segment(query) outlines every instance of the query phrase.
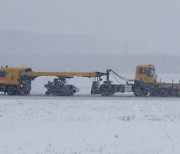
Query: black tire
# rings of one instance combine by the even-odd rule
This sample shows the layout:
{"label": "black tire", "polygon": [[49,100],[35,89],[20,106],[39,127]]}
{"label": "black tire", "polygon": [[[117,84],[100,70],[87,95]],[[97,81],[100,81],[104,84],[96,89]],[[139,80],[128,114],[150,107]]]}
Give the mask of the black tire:
{"label": "black tire", "polygon": [[104,85],[106,84],[102,85],[101,85],[99,89],[99,91],[102,97],[103,96],[113,96],[115,92],[114,88],[110,85]]}
{"label": "black tire", "polygon": [[17,95],[24,95],[22,96],[30,95],[30,90],[29,90],[22,88],[18,88],[17,93]]}
{"label": "black tire", "polygon": [[146,96],[147,94],[147,92],[146,94],[140,86],[137,86],[133,88],[134,95],[138,97]]}
{"label": "black tire", "polygon": [[115,91],[113,87],[112,86],[109,92],[109,96],[113,96],[115,93]]}
{"label": "black tire", "polygon": [[101,96],[109,96],[109,92],[107,90],[103,90],[102,92],[101,90]]}
{"label": "black tire", "polygon": [[18,92],[17,87],[18,86],[8,86],[7,89],[7,94],[10,95],[17,95]]}

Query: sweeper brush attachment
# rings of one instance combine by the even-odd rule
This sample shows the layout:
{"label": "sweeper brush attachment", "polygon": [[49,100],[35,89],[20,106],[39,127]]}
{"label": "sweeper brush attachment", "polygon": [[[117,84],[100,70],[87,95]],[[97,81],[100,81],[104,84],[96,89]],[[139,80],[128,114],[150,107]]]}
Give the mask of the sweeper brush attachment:
{"label": "sweeper brush attachment", "polygon": [[63,96],[70,96],[75,95],[73,94],[79,91],[79,89],[73,85],[69,84],[66,83],[66,78],[55,78],[54,81],[50,82],[49,80],[48,83],[44,85],[47,90],[45,93],[47,95]]}

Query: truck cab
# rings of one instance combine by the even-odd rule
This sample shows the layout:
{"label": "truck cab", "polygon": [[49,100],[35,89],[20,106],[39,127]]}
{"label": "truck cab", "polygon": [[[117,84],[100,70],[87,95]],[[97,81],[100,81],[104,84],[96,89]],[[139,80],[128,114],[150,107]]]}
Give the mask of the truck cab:
{"label": "truck cab", "polygon": [[25,95],[30,93],[31,87],[31,81],[24,78],[25,73],[33,70],[30,69],[32,68],[17,68],[5,67],[1,67],[0,70],[0,92],[8,93],[10,95]]}
{"label": "truck cab", "polygon": [[21,79],[21,77],[25,75],[25,72],[32,71],[31,68],[13,68],[5,67],[1,67],[0,70],[0,85],[18,85],[20,83]]}
{"label": "truck cab", "polygon": [[138,65],[136,68],[135,82],[136,81],[140,81],[144,83],[156,83],[157,81],[157,77],[155,69],[155,66],[151,64],[152,65]]}

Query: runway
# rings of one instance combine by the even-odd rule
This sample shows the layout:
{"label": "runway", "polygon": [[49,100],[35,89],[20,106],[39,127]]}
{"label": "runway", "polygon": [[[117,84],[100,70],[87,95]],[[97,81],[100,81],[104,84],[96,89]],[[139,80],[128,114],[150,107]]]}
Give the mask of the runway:
{"label": "runway", "polygon": [[47,96],[44,94],[32,94],[28,96],[12,96],[1,94],[0,95],[0,100],[3,99],[11,99],[9,100],[15,99],[19,99],[24,100],[33,99],[51,100],[132,100],[137,101],[137,100],[141,101],[145,100],[144,101],[148,100],[151,101],[169,101],[180,101],[180,97],[149,97],[151,96],[143,97],[136,97],[132,94],[117,94],[113,96],[108,97],[104,97],[100,95],[81,94],[80,94],[72,96]]}

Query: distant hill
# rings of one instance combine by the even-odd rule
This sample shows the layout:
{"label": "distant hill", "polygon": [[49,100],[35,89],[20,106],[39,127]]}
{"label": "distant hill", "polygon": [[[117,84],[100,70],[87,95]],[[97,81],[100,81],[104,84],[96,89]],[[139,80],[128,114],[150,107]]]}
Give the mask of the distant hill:
{"label": "distant hill", "polygon": [[158,73],[180,73],[180,66],[179,61],[180,57],[176,56],[122,56],[118,56],[114,55],[110,56],[101,55],[88,55],[90,56],[84,55],[72,55],[68,56],[62,55],[26,55],[10,56],[6,55],[2,56],[1,54],[0,59],[0,65],[7,65],[16,67],[25,66],[32,67],[34,71],[35,70],[48,71],[104,71],[108,68],[114,69],[116,71],[120,73],[123,73],[134,74],[136,65],[141,64],[154,64],[156,67]]}
{"label": "distant hill", "polygon": [[34,33],[18,31],[16,32],[6,31],[2,31],[1,29],[0,34],[0,55],[4,54],[9,55],[9,54],[22,55],[33,55],[38,53],[39,54],[47,55],[54,54],[65,54],[65,55],[77,53],[83,54],[85,52],[91,53],[92,52],[96,53],[96,40],[92,37],[84,35],[66,35],[54,34]]}
{"label": "distant hill", "polygon": [[[3,66],[7,65],[16,67],[25,66],[31,67],[35,70],[54,71],[104,71],[108,68],[114,69],[116,71],[120,73],[127,73],[134,74],[135,69],[136,65],[141,64],[153,64],[156,66],[158,73],[180,73],[180,56],[166,55],[137,55],[133,55],[125,50],[119,49],[119,55],[113,55],[113,50],[111,54],[111,51],[113,48],[108,48],[108,43],[103,42],[99,43],[95,38],[87,36],[82,35],[67,35],[45,34],[22,32],[0,31],[0,65]],[[105,49],[107,50],[105,53]]]}

